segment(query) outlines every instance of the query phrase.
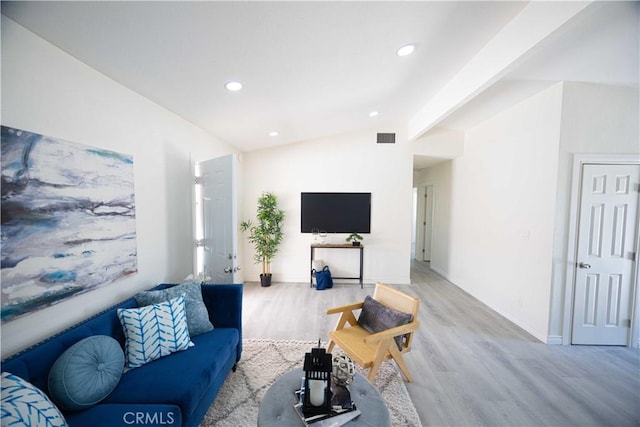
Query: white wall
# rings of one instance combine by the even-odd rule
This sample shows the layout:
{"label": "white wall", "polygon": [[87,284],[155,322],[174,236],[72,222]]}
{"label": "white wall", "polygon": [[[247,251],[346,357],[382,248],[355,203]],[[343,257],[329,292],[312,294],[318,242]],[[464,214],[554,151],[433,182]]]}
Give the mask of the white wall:
{"label": "white wall", "polygon": [[567,82],[564,86],[561,139],[558,172],[558,189],[556,197],[555,230],[553,258],[553,273],[549,341],[553,343],[568,343],[568,332],[572,300],[565,300],[567,275],[567,268],[573,268],[575,260],[567,259],[569,227],[569,217],[571,197],[571,178],[573,170],[573,159],[575,154],[636,154],[640,153],[640,118],[638,90],[634,88]]}
{"label": "white wall", "polygon": [[464,132],[450,129],[436,127],[432,129],[422,137],[412,142],[413,153],[416,155],[425,156],[437,159],[452,159],[463,155],[464,151],[464,146],[465,136]]}
{"label": "white wall", "polygon": [[[244,187],[243,201],[245,218],[254,218],[257,198],[266,191],[275,193],[287,215],[284,228],[285,237],[280,251],[272,264],[273,282],[309,282],[309,247],[312,235],[300,233],[300,192],[372,192],[372,233],[364,236],[364,280],[368,283],[378,281],[400,284],[409,283],[410,275],[412,199],[412,157],[404,130],[399,127],[395,129],[348,134],[243,154],[242,164]],[[315,254],[330,265],[334,276],[357,276],[357,250],[327,251]],[[259,281],[260,266],[253,264],[253,248],[243,235],[244,253],[244,280]],[[376,144],[376,132],[397,132],[396,144]],[[345,233],[328,236],[331,243],[344,243]]]}
{"label": "white wall", "polygon": [[2,15],[2,124],[66,140],[133,155],[135,180],[138,259],[138,275],[113,283],[2,325],[2,357],[8,355],[144,289],[159,283],[179,281],[192,271],[193,257],[191,212],[191,159],[201,160],[233,152],[232,148],[184,120],[95,71]]}
{"label": "white wall", "polygon": [[464,290],[488,305],[541,340],[546,342],[548,327],[555,200],[561,113],[562,85],[557,84],[495,116],[469,131],[466,136],[464,155],[451,161],[438,165],[421,176],[425,184],[433,182],[435,189],[435,217],[432,268]]}

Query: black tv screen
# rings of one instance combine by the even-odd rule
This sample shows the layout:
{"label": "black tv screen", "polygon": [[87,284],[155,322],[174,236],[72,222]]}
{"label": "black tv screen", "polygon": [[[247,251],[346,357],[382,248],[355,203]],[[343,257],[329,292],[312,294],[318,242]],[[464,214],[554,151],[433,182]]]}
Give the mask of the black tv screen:
{"label": "black tv screen", "polygon": [[301,196],[301,233],[309,233],[316,231],[324,231],[328,233],[370,233],[371,225],[371,193],[345,193],[303,192]]}

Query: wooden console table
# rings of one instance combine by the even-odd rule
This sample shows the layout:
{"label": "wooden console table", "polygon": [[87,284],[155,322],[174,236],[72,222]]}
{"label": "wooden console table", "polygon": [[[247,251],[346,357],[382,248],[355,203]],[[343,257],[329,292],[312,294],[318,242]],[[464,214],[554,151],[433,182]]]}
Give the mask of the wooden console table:
{"label": "wooden console table", "polygon": [[313,269],[314,251],[316,248],[327,249],[360,249],[359,277],[336,277],[332,276],[333,279],[358,279],[362,289],[363,287],[363,245],[355,246],[351,244],[310,244],[310,287],[313,287]]}

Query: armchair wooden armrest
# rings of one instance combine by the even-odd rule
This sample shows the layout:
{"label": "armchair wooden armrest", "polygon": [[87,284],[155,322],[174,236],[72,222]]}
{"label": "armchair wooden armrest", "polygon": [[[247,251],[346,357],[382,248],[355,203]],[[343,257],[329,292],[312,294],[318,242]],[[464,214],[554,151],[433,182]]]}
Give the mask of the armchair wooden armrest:
{"label": "armchair wooden armrest", "polygon": [[396,327],[389,329],[367,336],[364,340],[367,344],[376,342],[386,338],[392,338],[416,331],[419,326],[419,322],[416,320],[407,324]]}
{"label": "armchair wooden armrest", "polygon": [[330,315],[360,309],[363,307],[363,302],[356,302],[358,303],[354,303],[337,307],[327,309],[326,314]]}
{"label": "armchair wooden armrest", "polygon": [[[336,314],[341,313],[337,324],[335,330],[340,330],[344,328],[346,324],[353,326],[357,325],[357,320],[352,312],[355,310],[360,309],[364,306],[363,302],[358,302],[346,305],[328,309],[326,314]],[[328,349],[329,353],[333,347],[333,342],[330,342]]]}

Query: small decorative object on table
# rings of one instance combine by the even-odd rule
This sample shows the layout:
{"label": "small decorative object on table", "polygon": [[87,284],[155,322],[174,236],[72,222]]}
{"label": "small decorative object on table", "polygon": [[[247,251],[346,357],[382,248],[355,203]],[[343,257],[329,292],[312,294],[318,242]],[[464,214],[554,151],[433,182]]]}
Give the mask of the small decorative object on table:
{"label": "small decorative object on table", "polygon": [[321,348],[319,339],[318,348],[313,348],[310,353],[305,353],[304,366],[304,375],[302,379],[301,390],[295,392],[299,399],[299,403],[294,405],[294,408],[306,426],[313,424],[314,427],[333,426],[341,426],[361,414],[352,401],[347,385],[351,383],[355,374],[355,367],[353,361],[347,356],[339,356],[335,358],[323,348]]}
{"label": "small decorative object on table", "polygon": [[352,383],[355,375],[355,364],[349,356],[345,355],[340,355],[333,357],[332,370],[332,381],[331,386],[332,396],[331,403],[334,408],[338,407],[342,409],[350,409],[354,406],[351,397],[350,392],[347,386]]}
{"label": "small decorative object on table", "polygon": [[353,232],[355,233],[351,233],[345,240],[348,242],[351,242],[353,246],[360,246],[360,241],[364,240],[363,239],[363,238],[360,234]]}

